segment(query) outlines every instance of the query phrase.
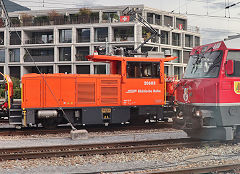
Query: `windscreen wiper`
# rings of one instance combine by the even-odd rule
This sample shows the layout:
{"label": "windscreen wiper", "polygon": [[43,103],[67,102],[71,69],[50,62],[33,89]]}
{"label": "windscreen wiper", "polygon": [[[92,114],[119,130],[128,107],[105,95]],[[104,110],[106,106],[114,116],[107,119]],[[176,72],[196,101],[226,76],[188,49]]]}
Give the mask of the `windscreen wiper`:
{"label": "windscreen wiper", "polygon": [[213,62],[213,63],[209,68],[208,72],[205,74],[207,74],[212,70],[214,70],[212,69],[216,67],[219,66],[220,61],[221,63],[221,59],[218,58],[220,58],[222,54],[220,53],[215,59]]}
{"label": "windscreen wiper", "polygon": [[194,69],[195,69],[194,73],[197,71],[198,67],[198,66],[201,62],[202,59],[205,58],[205,55],[208,51],[213,49],[213,47],[210,47],[210,48],[205,51],[205,52],[200,55],[199,53],[198,56],[194,64],[193,63],[193,67],[191,72],[192,74]]}

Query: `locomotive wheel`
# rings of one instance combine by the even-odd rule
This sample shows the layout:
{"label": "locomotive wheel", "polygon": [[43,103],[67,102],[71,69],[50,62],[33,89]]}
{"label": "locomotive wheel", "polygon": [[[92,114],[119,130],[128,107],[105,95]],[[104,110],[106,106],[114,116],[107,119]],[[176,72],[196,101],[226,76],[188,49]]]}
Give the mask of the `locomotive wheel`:
{"label": "locomotive wheel", "polygon": [[130,120],[130,123],[134,125],[140,125],[145,123],[146,119],[146,117],[144,116],[140,116],[140,115],[136,117],[135,117]]}
{"label": "locomotive wheel", "polygon": [[57,126],[57,120],[55,119],[44,119],[40,121],[42,122],[41,123],[44,128],[49,129],[55,129]]}

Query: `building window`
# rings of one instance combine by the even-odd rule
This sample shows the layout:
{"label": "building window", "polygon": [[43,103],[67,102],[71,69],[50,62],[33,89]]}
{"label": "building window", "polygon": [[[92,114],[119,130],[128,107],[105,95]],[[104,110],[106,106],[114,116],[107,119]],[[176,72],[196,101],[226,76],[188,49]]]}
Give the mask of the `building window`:
{"label": "building window", "polygon": [[161,48],[161,52],[163,52],[165,56],[165,51],[169,51],[170,54],[172,54],[171,51],[171,49],[167,48]]}
{"label": "building window", "polygon": [[4,32],[0,32],[0,45],[4,45]]}
{"label": "building window", "polygon": [[200,46],[200,37],[195,36],[195,46]]}
{"label": "building window", "polygon": [[190,55],[190,51],[183,51],[183,63],[187,64],[189,60]]}
{"label": "building window", "polygon": [[106,48],[103,46],[94,46],[94,51],[97,51],[98,55],[106,55]]}
{"label": "building window", "polygon": [[181,79],[182,77],[181,69],[183,68],[180,67],[174,67],[174,75],[177,75],[178,79]]}
{"label": "building window", "polygon": [[[4,73],[4,67],[2,66],[0,66],[0,71],[3,75]],[[1,80],[5,79],[4,78],[1,74],[0,79]]]}
{"label": "building window", "polygon": [[117,13],[115,12],[103,12],[102,17],[103,22],[102,20],[103,23],[112,22],[118,22],[119,21],[119,17]]}
{"label": "building window", "polygon": [[59,61],[71,61],[71,47],[62,47],[60,48],[59,49]]}
{"label": "building window", "polygon": [[53,32],[34,32],[29,34],[30,36],[31,37],[27,40],[26,41],[25,43],[28,44],[44,44],[53,43]]}
{"label": "building window", "polygon": [[18,78],[16,79],[20,79],[20,74],[21,74],[20,70],[20,66],[10,66],[9,68],[10,72],[10,76],[13,77]]}
{"label": "building window", "polygon": [[20,49],[9,49],[9,54],[10,62],[20,62]]}
{"label": "building window", "polygon": [[168,27],[173,27],[173,17],[169,16],[164,16],[164,25]]}
{"label": "building window", "polygon": [[88,28],[83,28],[81,29],[77,29],[77,42],[79,43],[90,42],[90,29]]}
{"label": "building window", "polygon": [[72,30],[70,29],[61,29],[63,30],[59,30],[59,42],[62,43],[71,43],[72,41]]}
{"label": "building window", "polygon": [[155,14],[155,24],[158,25],[162,25],[162,20],[161,15],[159,15]]}
{"label": "building window", "polygon": [[19,31],[15,32],[11,32],[10,37],[10,45],[21,45],[21,32]]}
{"label": "building window", "polygon": [[164,73],[167,77],[169,73],[168,70],[169,72],[169,67],[168,66],[164,66]]}
{"label": "building window", "polygon": [[134,41],[134,27],[119,27],[117,28],[113,28],[114,36],[113,41],[118,41],[116,42],[125,41]]}
{"label": "building window", "polygon": [[94,74],[106,74],[106,65],[94,65]]}
{"label": "building window", "polygon": [[88,55],[89,55],[89,47],[77,47],[76,50],[76,61],[87,61],[89,60],[85,57]]}
{"label": "building window", "polygon": [[[23,58],[24,58],[24,62],[52,62],[54,61],[54,49],[52,48],[43,48],[41,49],[28,49],[28,52],[26,52]],[[30,55],[28,53],[29,51]]]}
{"label": "building window", "polygon": [[187,35],[186,33],[185,38],[185,47],[193,47],[193,36],[191,35]]}
{"label": "building window", "polygon": [[71,74],[72,70],[71,65],[59,65],[59,73],[70,74]]}
{"label": "building window", "polygon": [[[152,33],[145,27],[142,27],[142,38],[144,38],[144,41],[151,37]],[[157,36],[155,36],[150,40],[148,42],[158,43],[159,41],[159,37]],[[158,34],[159,32],[159,30],[157,29],[155,29]]]}
{"label": "building window", "polygon": [[180,34],[178,33],[172,33],[172,45],[175,46],[180,46]]}
{"label": "building window", "polygon": [[0,49],[0,63],[5,63],[5,49]]}
{"label": "building window", "polygon": [[184,30],[187,30],[186,25],[186,20],[184,19],[176,18],[176,28]]}
{"label": "building window", "polygon": [[152,13],[147,13],[147,22],[151,24],[153,24],[153,18],[154,14]]}
{"label": "building window", "polygon": [[173,50],[173,57],[178,57],[170,62],[175,63],[180,63],[181,57],[182,57],[181,54],[182,53],[181,50]]}
{"label": "building window", "polygon": [[94,42],[107,42],[108,40],[108,28],[106,27],[102,28],[95,28],[94,31]]}
{"label": "building window", "polygon": [[[51,66],[38,66],[39,69],[41,73],[46,74],[52,74],[53,72],[53,67]],[[32,67],[32,73],[36,73],[39,74],[39,72],[37,68],[36,67]]]}
{"label": "building window", "polygon": [[77,74],[90,74],[90,65],[78,65],[76,66]]}
{"label": "building window", "polygon": [[161,31],[161,37],[162,35],[161,40],[161,44],[169,44],[169,32],[165,31]]}

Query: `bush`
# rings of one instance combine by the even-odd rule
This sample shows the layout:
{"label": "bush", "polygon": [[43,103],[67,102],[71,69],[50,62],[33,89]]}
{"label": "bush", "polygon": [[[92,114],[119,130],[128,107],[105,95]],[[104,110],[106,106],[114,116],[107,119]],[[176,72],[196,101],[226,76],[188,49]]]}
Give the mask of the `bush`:
{"label": "bush", "polygon": [[20,87],[20,80],[18,78],[12,77],[11,78],[13,85],[13,89],[19,89]]}
{"label": "bush", "polygon": [[0,89],[0,98],[5,98],[5,89]]}
{"label": "bush", "polygon": [[13,89],[14,94],[13,98],[16,99],[21,99],[21,89]]}

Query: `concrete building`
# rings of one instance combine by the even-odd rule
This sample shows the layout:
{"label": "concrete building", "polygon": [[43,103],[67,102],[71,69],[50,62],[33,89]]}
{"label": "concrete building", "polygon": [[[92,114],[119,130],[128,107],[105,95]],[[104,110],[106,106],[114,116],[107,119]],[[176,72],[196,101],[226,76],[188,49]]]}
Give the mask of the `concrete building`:
{"label": "concrete building", "polygon": [[[16,12],[8,13],[12,21],[10,31],[2,25],[0,29],[0,71],[11,75],[18,78],[27,73],[38,72],[36,65],[38,66],[42,73],[77,73],[82,74],[105,73],[109,73],[109,65],[104,63],[93,63],[86,60],[85,56],[89,54],[93,54],[95,50],[99,50],[99,54],[113,53],[114,48],[124,47],[127,50],[132,50],[138,46],[151,34],[138,22],[132,18],[127,22],[120,22],[120,18],[122,11],[127,6],[104,6],[85,9],[48,10]],[[172,54],[178,57],[178,59],[165,64],[165,70],[166,74],[171,75],[175,74],[181,76],[183,73],[192,47],[200,45],[201,38],[197,27],[189,27],[186,16],[171,13],[147,7],[143,5],[129,6],[137,8],[140,14],[161,34],[161,38],[156,37],[152,39],[143,46],[140,51],[145,52],[149,51],[162,52],[166,50],[171,50]]]}

